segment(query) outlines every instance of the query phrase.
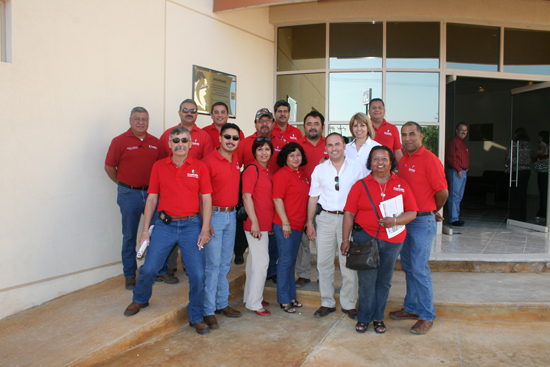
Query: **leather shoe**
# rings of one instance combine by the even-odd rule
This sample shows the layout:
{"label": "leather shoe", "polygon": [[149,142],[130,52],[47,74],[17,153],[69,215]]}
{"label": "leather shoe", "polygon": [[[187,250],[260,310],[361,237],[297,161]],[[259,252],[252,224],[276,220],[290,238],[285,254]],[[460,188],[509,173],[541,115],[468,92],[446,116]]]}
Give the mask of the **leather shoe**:
{"label": "leather shoe", "polygon": [[277,281],[277,275],[275,274],[267,278],[268,279],[272,280],[276,285]]}
{"label": "leather shoe", "polygon": [[175,272],[176,272],[177,268],[168,268],[167,273],[170,276],[174,276]]}
{"label": "leather shoe", "polygon": [[433,326],[433,322],[432,322],[425,320],[418,320],[415,324],[411,329],[410,331],[413,333],[418,334],[424,334],[428,332],[431,328]]}
{"label": "leather shoe", "polygon": [[213,315],[209,315],[207,316],[203,316],[203,319],[207,326],[211,329],[215,329],[219,328],[216,317]]}
{"label": "leather shoe", "polygon": [[136,282],[135,277],[125,278],[125,289],[129,290],[133,290],[136,284]]}
{"label": "leather shoe", "polygon": [[147,302],[143,304],[135,303],[137,302],[132,302],[126,309],[124,313],[125,316],[132,316],[138,313],[141,308],[145,308],[149,306],[149,303]]}
{"label": "leather shoe", "polygon": [[224,307],[226,308],[216,310],[215,313],[218,314],[222,314],[222,313],[227,317],[233,318],[237,318],[242,316],[242,314],[240,311],[236,310],[229,306]]}
{"label": "leather shoe", "polygon": [[240,265],[244,263],[244,259],[243,255],[235,255],[235,257],[234,261],[235,265]]}
{"label": "leather shoe", "polygon": [[336,311],[336,309],[335,307],[329,308],[330,307],[321,306],[314,314],[315,317],[324,317],[328,315],[328,314]]}
{"label": "leather shoe", "polygon": [[201,322],[194,323],[194,324],[190,322],[189,325],[197,330],[196,331],[196,332],[202,335],[205,335],[210,333],[208,325],[203,321],[199,321]]}
{"label": "leather shoe", "polygon": [[348,317],[353,320],[357,320],[357,311],[356,309],[352,309],[346,310],[347,309],[342,309],[342,312],[346,314],[347,314]]}
{"label": "leather shoe", "polygon": [[299,277],[295,282],[296,287],[299,288],[300,288],[309,283],[310,283],[310,279],[306,279],[306,278]]}
{"label": "leather shoe", "polygon": [[459,221],[461,220],[450,223],[454,226],[464,226],[465,221],[464,223],[464,221]]}
{"label": "leather shoe", "polygon": [[411,313],[403,309],[400,309],[402,310],[390,312],[389,315],[392,319],[397,320],[418,320],[418,315],[416,314]]}
{"label": "leather shoe", "polygon": [[163,282],[169,284],[174,284],[179,283],[179,279],[177,277],[168,275],[169,274],[165,274],[157,276],[155,281],[158,282]]}

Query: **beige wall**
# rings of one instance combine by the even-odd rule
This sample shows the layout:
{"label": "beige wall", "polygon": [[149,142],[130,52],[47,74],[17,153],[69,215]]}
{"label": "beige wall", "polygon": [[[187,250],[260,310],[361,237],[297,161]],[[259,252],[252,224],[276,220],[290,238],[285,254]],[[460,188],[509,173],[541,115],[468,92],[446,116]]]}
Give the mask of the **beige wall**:
{"label": "beige wall", "polygon": [[[12,0],[12,63],[0,63],[0,122],[4,139],[0,147],[1,161],[0,201],[3,207],[0,217],[0,252],[3,256],[0,271],[0,318],[122,273],[120,254],[121,240],[120,215],[116,200],[116,187],[107,177],[103,169],[106,152],[112,138],[127,130],[130,108],[141,105],[150,111],[150,133],[159,137],[164,129],[177,123],[177,105],[191,94],[191,64],[197,64],[237,75],[237,122],[251,121],[257,106],[273,104],[273,28],[268,21],[268,9],[245,10],[219,15],[212,14],[212,0],[177,1],[159,0],[75,1],[65,0]],[[199,126],[210,124],[208,116],[199,116]],[[252,132],[251,122],[244,131]]]}

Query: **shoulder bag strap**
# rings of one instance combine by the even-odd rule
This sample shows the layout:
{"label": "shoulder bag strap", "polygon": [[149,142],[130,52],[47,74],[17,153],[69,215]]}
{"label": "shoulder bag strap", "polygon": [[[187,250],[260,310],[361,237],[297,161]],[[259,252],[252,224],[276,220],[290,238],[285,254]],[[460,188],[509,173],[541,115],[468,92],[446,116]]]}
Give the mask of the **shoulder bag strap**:
{"label": "shoulder bag strap", "polygon": [[[361,179],[361,181],[368,196],[374,211],[378,219],[380,219],[379,215],[373,202],[368,189],[363,179]],[[377,229],[377,231],[374,237],[376,239],[380,228],[380,224]]]}

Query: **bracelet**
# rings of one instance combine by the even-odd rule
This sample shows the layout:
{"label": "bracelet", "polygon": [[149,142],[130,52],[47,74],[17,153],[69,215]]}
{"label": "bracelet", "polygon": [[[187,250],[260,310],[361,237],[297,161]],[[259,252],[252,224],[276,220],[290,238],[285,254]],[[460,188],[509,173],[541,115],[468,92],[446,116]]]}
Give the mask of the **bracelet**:
{"label": "bracelet", "polygon": [[341,242],[343,243],[347,241],[349,241],[349,239],[346,239]]}
{"label": "bracelet", "polygon": [[281,225],[283,226],[290,226],[290,223],[285,223],[283,224]]}
{"label": "bracelet", "polygon": [[394,226],[398,225],[397,224],[397,221],[395,216],[394,218],[395,222]]}
{"label": "bracelet", "polygon": [[148,231],[145,231],[141,233],[144,234],[146,233],[149,234],[149,232]]}

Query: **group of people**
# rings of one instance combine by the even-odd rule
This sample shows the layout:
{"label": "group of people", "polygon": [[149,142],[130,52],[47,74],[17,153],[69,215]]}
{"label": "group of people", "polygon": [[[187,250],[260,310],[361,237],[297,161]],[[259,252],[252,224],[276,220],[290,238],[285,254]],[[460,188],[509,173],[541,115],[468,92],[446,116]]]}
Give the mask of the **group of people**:
{"label": "group of people", "polygon": [[[154,280],[170,281],[170,258],[178,246],[189,277],[189,322],[201,335],[219,327],[215,314],[238,318],[242,314],[228,305],[229,287],[227,277],[238,235],[236,214],[240,191],[247,218],[242,224],[249,250],[246,262],[246,279],[243,302],[246,308],[260,316],[270,316],[269,303],[262,299],[266,279],[271,277],[277,283],[277,301],[284,312],[295,313],[302,305],[296,297],[296,288],[310,282],[311,268],[309,256],[310,241],[314,241],[317,249],[317,265],[321,304],[314,317],[324,317],[337,309],[334,294],[335,257],[338,253],[343,282],[340,294],[341,309],[350,319],[357,320],[356,332],[364,333],[372,321],[375,333],[386,332],[383,318],[396,259],[401,254],[402,267],[406,274],[407,290],[403,309],[389,314],[395,320],[417,319],[410,332],[423,334],[431,329],[435,316],[432,284],[428,262],[437,221],[444,220],[439,213],[448,196],[445,174],[440,159],[424,148],[422,129],[416,122],[408,122],[402,127],[401,137],[396,127],[385,120],[385,107],[382,99],[373,99],[369,106],[369,116],[359,112],[350,119],[349,127],[354,140],[346,144],[343,135],[332,133],[323,138],[324,116],[315,110],[304,117],[304,133],[287,123],[291,106],[285,101],[277,101],[273,113],[267,108],[258,109],[254,119],[255,133],[245,139],[237,124],[227,123],[227,106],[219,102],[212,106],[212,125],[202,129],[196,128],[197,106],[192,100],[184,100],[179,109],[181,124],[167,130],[159,141],[147,133],[148,115],[142,107],[132,110],[129,130],[113,140],[104,166],[110,178],[118,184],[118,201],[123,219],[123,263],[127,289],[133,289],[133,301],[123,313],[129,317],[148,306]],[[345,267],[351,241],[363,242],[376,236],[379,242],[380,265],[378,269],[356,271]],[[147,256],[135,283],[135,249],[137,228],[142,211],[145,217],[139,243],[150,241]],[[380,203],[396,197],[403,203],[403,212],[392,216],[381,216]],[[395,226],[407,226],[396,236],[388,234]],[[238,255],[235,247],[235,263]]]}

